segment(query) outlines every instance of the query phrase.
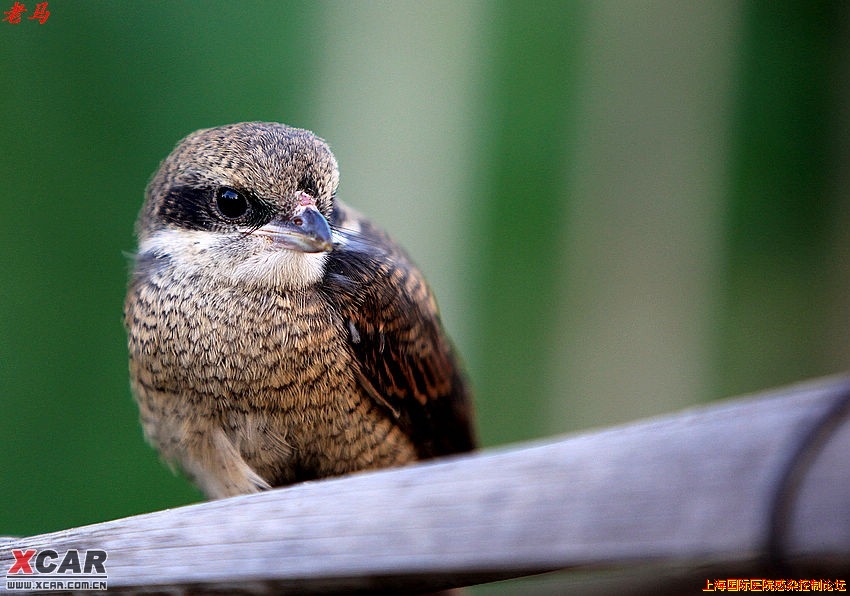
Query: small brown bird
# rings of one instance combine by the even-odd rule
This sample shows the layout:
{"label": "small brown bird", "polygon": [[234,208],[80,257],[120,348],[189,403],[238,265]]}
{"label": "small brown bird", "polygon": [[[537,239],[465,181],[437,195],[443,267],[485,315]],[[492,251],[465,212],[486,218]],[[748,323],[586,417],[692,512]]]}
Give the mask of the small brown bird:
{"label": "small brown bird", "polygon": [[132,385],[146,437],[169,462],[178,465],[211,499],[245,493],[305,480],[388,466],[474,449],[470,398],[450,342],[443,331],[435,301],[420,271],[388,236],[337,200],[338,164],[326,143],[311,132],[275,123],[252,122],[197,131],[180,142],[151,180],[136,228],[139,244],[124,309]]}

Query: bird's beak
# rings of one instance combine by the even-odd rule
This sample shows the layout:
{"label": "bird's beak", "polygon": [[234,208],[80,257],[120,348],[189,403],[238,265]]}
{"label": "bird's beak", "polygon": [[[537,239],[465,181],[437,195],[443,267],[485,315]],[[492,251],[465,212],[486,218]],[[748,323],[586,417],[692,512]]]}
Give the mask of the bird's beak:
{"label": "bird's beak", "polygon": [[270,238],[273,244],[278,247],[307,253],[330,252],[333,248],[331,231],[327,220],[314,204],[298,205],[291,218],[276,218],[252,233]]}

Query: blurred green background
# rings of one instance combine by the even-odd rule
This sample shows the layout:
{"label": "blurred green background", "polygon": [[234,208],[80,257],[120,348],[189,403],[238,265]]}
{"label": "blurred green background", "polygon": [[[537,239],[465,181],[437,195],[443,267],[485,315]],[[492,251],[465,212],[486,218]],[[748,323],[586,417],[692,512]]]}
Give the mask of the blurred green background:
{"label": "blurred green background", "polygon": [[476,389],[480,437],[488,446],[627,421],[718,398],[845,370],[850,362],[850,86],[850,4],[843,2],[420,2],[50,1],[48,22],[27,21],[37,3],[28,0],[22,24],[1,23],[0,232],[3,259],[0,276],[0,535],[39,533],[198,501],[201,495],[166,468],[144,442],[128,385],[121,313],[134,222],[147,180],[178,139],[195,129],[244,120],[274,120],[314,130],[329,141],[341,163],[341,198],[377,220],[411,251],[436,290],[447,326],[464,355]]}

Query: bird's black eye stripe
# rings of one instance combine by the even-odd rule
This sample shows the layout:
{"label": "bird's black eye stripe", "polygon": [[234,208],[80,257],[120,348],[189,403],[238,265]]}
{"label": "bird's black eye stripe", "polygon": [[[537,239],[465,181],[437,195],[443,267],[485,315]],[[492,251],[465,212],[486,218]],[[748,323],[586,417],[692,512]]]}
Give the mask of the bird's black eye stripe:
{"label": "bird's black eye stripe", "polygon": [[297,189],[302,191],[306,193],[315,198],[319,196],[318,186],[316,182],[314,177],[309,173],[305,173],[302,177],[298,184]]}
{"label": "bird's black eye stripe", "polygon": [[159,210],[162,219],[172,225],[191,230],[231,230],[245,227],[252,228],[260,227],[269,221],[273,215],[273,210],[262,201],[247,192],[229,187],[204,187],[178,186],[170,189],[164,198]]}
{"label": "bird's black eye stripe", "polygon": [[219,214],[228,220],[237,220],[245,216],[251,208],[248,198],[244,194],[239,191],[229,187],[221,187],[216,190],[215,197],[215,204]]}

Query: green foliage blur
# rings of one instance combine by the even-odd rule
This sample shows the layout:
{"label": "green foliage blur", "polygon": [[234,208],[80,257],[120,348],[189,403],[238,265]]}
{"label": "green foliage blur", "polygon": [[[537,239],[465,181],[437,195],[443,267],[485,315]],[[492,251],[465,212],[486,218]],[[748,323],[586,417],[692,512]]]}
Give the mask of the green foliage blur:
{"label": "green foliage blur", "polygon": [[246,120],[274,120],[314,130],[330,142],[342,166],[341,198],[377,219],[408,247],[433,284],[477,390],[478,427],[485,447],[613,423],[845,369],[850,310],[848,137],[850,5],[837,1],[685,3],[485,2],[133,2],[49,0],[49,21],[1,22],[0,229],[0,503],[0,535],[31,535],[199,501],[200,493],[162,464],[143,439],[129,389],[121,314],[135,219],[148,178],[177,141],[195,129]]}

